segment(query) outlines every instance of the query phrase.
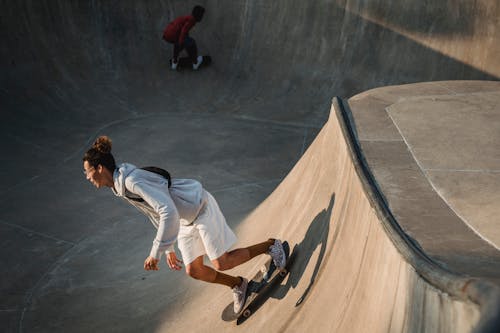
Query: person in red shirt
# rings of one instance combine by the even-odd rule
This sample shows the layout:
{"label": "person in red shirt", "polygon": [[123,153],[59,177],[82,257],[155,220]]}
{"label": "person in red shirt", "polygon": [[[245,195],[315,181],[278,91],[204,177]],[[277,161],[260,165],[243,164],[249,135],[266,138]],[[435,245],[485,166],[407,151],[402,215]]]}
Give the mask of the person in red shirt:
{"label": "person in red shirt", "polygon": [[178,17],[168,24],[164,30],[163,34],[163,38],[165,41],[174,45],[172,64],[172,70],[178,69],[177,68],[179,53],[185,48],[192,61],[194,70],[197,70],[203,61],[203,56],[198,56],[196,43],[195,40],[188,35],[189,32],[196,23],[201,21],[206,9],[198,5],[193,8],[191,15],[182,16]]}

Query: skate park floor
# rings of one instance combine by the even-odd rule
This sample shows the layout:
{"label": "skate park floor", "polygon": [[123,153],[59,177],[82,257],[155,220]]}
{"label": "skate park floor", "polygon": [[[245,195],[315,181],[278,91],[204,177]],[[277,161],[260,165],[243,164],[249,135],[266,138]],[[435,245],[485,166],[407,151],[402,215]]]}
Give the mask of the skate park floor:
{"label": "skate park floor", "polygon": [[[500,116],[497,3],[483,0],[474,8],[463,2],[420,9],[414,0],[392,4],[388,2],[324,1],[279,3],[204,1],[208,14],[193,33],[202,54],[210,53],[214,63],[198,72],[171,72],[167,66],[171,50],[158,36],[170,18],[189,11],[192,4],[158,1],[143,3],[124,1],[117,7],[104,1],[80,4],[57,1],[22,1],[1,4],[3,32],[1,93],[2,198],[0,208],[2,262],[0,325],[8,332],[71,332],[272,331],[365,332],[442,330],[469,332],[482,319],[483,311],[465,289],[474,279],[498,286],[500,237],[498,225]],[[198,178],[215,197],[239,239],[238,246],[246,246],[273,236],[289,240],[296,260],[287,279],[250,319],[240,326],[222,321],[219,315],[232,299],[229,289],[192,280],[182,272],[170,272],[163,261],[159,273],[142,270],[155,230],[147,219],[105,190],[95,190],[82,174],[82,154],[101,133],[111,136],[116,161],[165,167],[176,177]],[[351,117],[361,153],[389,210],[412,245],[432,262],[430,277],[419,271],[420,267],[388,234],[348,151],[349,145],[336,109],[335,95]],[[261,265],[260,257],[229,272],[250,277]],[[452,295],[438,283],[443,275],[466,291]]]}

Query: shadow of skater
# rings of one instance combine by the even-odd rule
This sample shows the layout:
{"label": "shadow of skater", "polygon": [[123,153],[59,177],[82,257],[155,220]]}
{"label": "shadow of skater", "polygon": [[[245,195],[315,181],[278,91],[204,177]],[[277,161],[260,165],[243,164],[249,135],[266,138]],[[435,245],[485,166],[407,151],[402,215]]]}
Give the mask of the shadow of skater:
{"label": "shadow of skater", "polygon": [[312,221],[302,241],[295,245],[290,255],[289,262],[290,272],[286,285],[282,286],[274,293],[273,297],[280,299],[284,297],[288,291],[290,287],[296,288],[302,278],[314,252],[318,246],[321,246],[319,255],[315,265],[314,270],[308,285],[301,296],[297,301],[296,306],[302,304],[311,289],[318,274],[327,249],[327,244],[331,214],[333,209],[335,198],[335,194],[333,193],[330,200],[328,208],[321,211]]}
{"label": "shadow of skater", "polygon": [[[303,303],[314,284],[314,282],[320,272],[322,262],[327,252],[327,243],[329,232],[330,221],[335,199],[335,194],[332,195],[327,209],[322,210],[312,221],[302,241],[295,245],[289,257],[287,264],[289,271],[288,279],[285,285],[275,285],[281,283],[283,278],[276,276],[276,278],[269,282],[273,284],[270,292],[260,293],[246,308],[251,309],[251,313],[255,313],[269,298],[282,299],[286,296],[291,287],[296,288],[302,277],[311,259],[313,254],[319,245],[321,245],[320,252],[314,268],[314,270],[308,285],[305,289],[302,295],[296,303],[297,306]],[[249,318],[244,316],[237,319],[237,325],[240,325]],[[222,316],[224,321],[224,314],[227,310],[232,312],[232,303],[224,311]]]}

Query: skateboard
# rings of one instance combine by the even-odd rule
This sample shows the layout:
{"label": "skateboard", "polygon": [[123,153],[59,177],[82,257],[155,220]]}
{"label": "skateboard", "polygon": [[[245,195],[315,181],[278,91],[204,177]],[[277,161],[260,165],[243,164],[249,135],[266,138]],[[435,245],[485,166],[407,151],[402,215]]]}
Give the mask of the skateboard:
{"label": "skateboard", "polygon": [[267,260],[265,264],[261,268],[248,283],[247,292],[247,296],[243,310],[239,313],[234,313],[234,305],[232,301],[224,310],[221,317],[225,321],[232,321],[236,320],[238,325],[250,317],[269,297],[268,292],[272,290],[272,287],[280,283],[288,273],[290,249],[288,242],[284,241],[283,246],[287,260],[286,266],[281,270],[276,267],[272,259]]}
{"label": "skateboard", "polygon": [[[177,68],[180,69],[187,68],[192,69],[192,61],[190,57],[181,57],[179,58],[178,59],[178,64]],[[199,68],[204,67],[205,67],[211,64],[212,60],[211,56],[207,55],[203,55],[203,61],[200,66]],[[170,59],[169,62],[170,66],[172,63],[172,59]]]}

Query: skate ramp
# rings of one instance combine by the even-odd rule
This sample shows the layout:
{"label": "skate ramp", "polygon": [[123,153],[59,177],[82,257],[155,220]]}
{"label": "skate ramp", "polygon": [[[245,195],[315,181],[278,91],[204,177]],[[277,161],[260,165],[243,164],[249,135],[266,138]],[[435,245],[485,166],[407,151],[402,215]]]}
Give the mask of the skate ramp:
{"label": "skate ramp", "polygon": [[[420,278],[376,226],[361,189],[356,189],[358,180],[340,149],[343,139],[333,130],[338,118],[329,115],[332,96],[348,97],[375,87],[433,80],[498,80],[500,72],[498,53],[499,9],[497,1],[456,1],[422,6],[420,1],[245,1],[201,1],[208,8],[204,20],[193,32],[202,54],[210,53],[215,62],[203,71],[172,73],[167,66],[171,49],[161,41],[161,32],[169,19],[190,11],[192,4],[179,1],[99,1],[77,2],[57,1],[3,1],[0,6],[1,63],[0,88],[0,146],[2,150],[0,217],[1,262],[5,272],[0,281],[1,303],[0,324],[8,332],[148,332],[186,327],[195,331],[206,330],[204,325],[227,331],[266,328],[360,329],[366,326],[349,326],[352,316],[363,317],[368,313],[354,311],[359,306],[373,306],[377,300],[394,308],[390,327],[413,327],[428,300],[421,292],[443,301],[441,316],[463,318],[464,327],[472,327],[482,316],[482,310],[465,296],[451,297],[429,289],[440,287]],[[196,177],[216,196],[231,226],[236,229],[242,246],[276,235],[289,238],[296,251],[296,267],[281,290],[282,300],[270,299],[252,320],[236,328],[218,319],[230,296],[223,288],[202,284],[165,269],[156,274],[145,273],[141,268],[154,233],[147,221],[104,191],[93,190],[81,174],[81,155],[99,134],[111,135],[117,160],[165,167],[179,177]],[[370,263],[350,237],[356,232],[365,232],[365,251],[389,251],[387,262],[400,264],[397,279],[382,256]],[[401,287],[389,289],[397,300],[391,302],[373,280],[375,271]],[[324,307],[337,298],[333,311],[338,321],[325,320]],[[368,224],[349,224],[345,218],[364,213]],[[235,272],[251,275],[260,263],[252,262]],[[369,284],[375,297],[361,297]],[[297,162],[291,177],[274,191]],[[337,140],[330,148],[325,140],[332,135]],[[348,264],[362,260],[359,271]],[[303,304],[295,309],[296,300],[304,296]],[[341,161],[322,150],[343,156]],[[419,305],[405,305],[415,299]],[[335,251],[350,255],[336,256]]]}
{"label": "skate ramp", "polygon": [[[356,140],[352,117],[339,100],[334,99],[329,120],[306,152],[278,187],[237,229],[241,242],[250,244],[259,241],[263,235],[278,235],[289,242],[292,246],[290,272],[286,279],[269,294],[263,306],[239,326],[214,319],[213,312],[226,307],[231,294],[207,287],[194,304],[165,318],[161,333],[179,329],[196,332],[202,324],[204,330],[222,332],[238,330],[244,332],[303,332],[311,329],[320,332],[494,332],[498,326],[498,314],[500,302],[500,291],[497,285],[483,279],[454,274],[436,263],[406,235],[392,215],[370,172]],[[235,269],[231,273],[249,276],[259,269],[266,259],[260,259]],[[429,229],[427,237],[440,237]],[[197,318],[189,321],[176,320],[176,318]],[[469,273],[476,274],[472,268]]]}

